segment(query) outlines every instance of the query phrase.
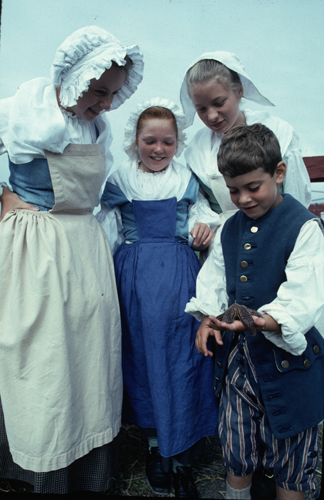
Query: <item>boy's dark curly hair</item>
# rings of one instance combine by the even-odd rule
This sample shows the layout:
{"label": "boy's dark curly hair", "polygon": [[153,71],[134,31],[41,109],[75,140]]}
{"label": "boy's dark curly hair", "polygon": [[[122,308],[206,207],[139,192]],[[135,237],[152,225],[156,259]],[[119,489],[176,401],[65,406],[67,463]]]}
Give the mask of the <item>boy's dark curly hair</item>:
{"label": "boy's dark curly hair", "polygon": [[282,159],[279,142],[274,133],[263,124],[258,123],[250,126],[243,124],[234,127],[225,134],[221,142],[217,156],[218,166],[220,172],[224,175],[231,177],[235,177],[252,171],[261,168],[272,176],[274,175],[276,167]]}

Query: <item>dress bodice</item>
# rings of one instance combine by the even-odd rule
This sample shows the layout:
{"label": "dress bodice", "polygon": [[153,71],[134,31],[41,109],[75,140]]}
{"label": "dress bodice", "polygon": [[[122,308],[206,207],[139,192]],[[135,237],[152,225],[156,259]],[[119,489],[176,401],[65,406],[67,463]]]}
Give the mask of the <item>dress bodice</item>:
{"label": "dress bodice", "polygon": [[134,200],[133,205],[137,228],[140,240],[160,238],[167,239],[175,239],[177,201],[175,197],[165,200],[140,201]]}
{"label": "dress bodice", "polygon": [[[37,207],[42,211],[50,210],[59,203],[69,210],[79,209],[82,205],[83,209],[92,210],[97,203],[100,189],[105,176],[105,156],[101,144],[70,144],[65,148],[63,156],[57,153],[46,152],[47,158],[35,158],[30,163],[16,165],[9,160],[10,176],[10,182],[14,192],[24,201]],[[87,168],[81,168],[76,160],[78,157],[83,159],[87,158]],[[64,158],[64,168],[53,167],[53,161],[56,165]],[[92,187],[95,179],[96,189],[89,189],[90,183]],[[69,199],[74,200],[72,207]]]}
{"label": "dress bodice", "polygon": [[[137,223],[137,219],[135,222],[134,203],[139,201],[135,200],[129,201],[119,187],[109,182],[107,182],[100,202],[105,204],[112,209],[116,206],[120,208],[122,219],[124,236],[126,240],[133,242],[138,241],[139,237]],[[174,197],[175,209],[174,217],[175,221],[175,232],[172,237],[177,241],[184,244],[188,244],[188,216],[189,206],[195,204],[197,198],[198,184],[194,176],[191,176],[186,190],[182,198],[178,201]],[[156,219],[151,222],[155,227],[154,232],[160,232],[160,227]],[[159,202],[172,200],[172,197],[165,200],[154,200]],[[163,237],[162,232],[158,237]],[[150,217],[146,213],[144,217]],[[160,205],[154,205],[157,207]]]}
{"label": "dress bodice", "polygon": [[48,163],[46,158],[34,158],[34,160],[28,163],[16,164],[9,160],[9,166],[10,174],[9,181],[14,191],[24,202],[29,203],[37,207],[41,210],[49,210],[53,207],[55,202],[53,188]]}

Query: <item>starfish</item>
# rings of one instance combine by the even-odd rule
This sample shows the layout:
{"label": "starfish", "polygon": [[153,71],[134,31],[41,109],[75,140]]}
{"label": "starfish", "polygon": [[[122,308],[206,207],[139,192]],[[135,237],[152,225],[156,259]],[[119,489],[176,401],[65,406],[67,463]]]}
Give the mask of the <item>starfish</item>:
{"label": "starfish", "polygon": [[243,323],[245,330],[250,331],[253,336],[257,335],[256,334],[256,330],[254,322],[252,315],[259,317],[262,317],[261,314],[254,310],[252,310],[243,305],[241,305],[234,303],[223,313],[216,317],[219,320],[231,324],[237,319]]}

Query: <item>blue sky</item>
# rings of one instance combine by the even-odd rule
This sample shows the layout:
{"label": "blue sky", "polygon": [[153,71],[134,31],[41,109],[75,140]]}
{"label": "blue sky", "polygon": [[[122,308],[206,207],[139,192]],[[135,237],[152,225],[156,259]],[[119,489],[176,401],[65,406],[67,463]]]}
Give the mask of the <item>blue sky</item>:
{"label": "blue sky", "polygon": [[[117,163],[123,160],[122,143],[124,127],[130,112],[138,103],[148,98],[157,96],[169,98],[179,104],[179,91],[184,72],[193,59],[205,51],[225,50],[234,52],[242,61],[247,72],[262,93],[277,106],[267,110],[291,123],[299,136],[303,155],[308,156],[324,155],[323,112],[322,88],[324,52],[324,0],[314,0],[186,0],[2,0],[1,40],[0,53],[0,99],[14,94],[18,86],[25,81],[40,76],[48,76],[56,48],[73,31],[81,27],[94,24],[106,29],[127,45],[138,44],[144,54],[145,68],[143,81],[135,95],[120,108],[109,115],[114,136],[113,153]],[[0,179],[7,177],[6,160],[3,156],[0,160]],[[197,117],[194,124],[188,131],[189,138],[201,125]],[[243,106],[257,109],[261,107],[247,101]]]}

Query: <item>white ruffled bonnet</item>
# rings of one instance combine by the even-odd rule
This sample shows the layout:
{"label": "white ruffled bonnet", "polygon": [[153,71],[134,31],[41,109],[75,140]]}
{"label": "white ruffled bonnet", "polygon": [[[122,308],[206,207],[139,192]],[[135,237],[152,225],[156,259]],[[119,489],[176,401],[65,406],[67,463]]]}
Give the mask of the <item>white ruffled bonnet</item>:
{"label": "white ruffled bonnet", "polygon": [[180,98],[184,113],[186,116],[187,126],[190,126],[193,122],[196,111],[187,91],[186,80],[188,71],[199,61],[207,59],[218,61],[227,67],[227,68],[236,72],[240,78],[243,89],[243,97],[247,99],[263,105],[274,106],[268,99],[262,96],[247,74],[239,58],[233,52],[219,51],[209,52],[203,54],[191,63],[187,69],[180,90]]}
{"label": "white ruffled bonnet", "polygon": [[62,107],[70,107],[76,104],[77,100],[89,87],[90,80],[94,78],[99,79],[105,70],[110,68],[113,60],[120,66],[126,65],[125,56],[129,56],[133,63],[129,71],[128,76],[119,92],[114,98],[110,110],[116,109],[135,92],[143,77],[143,57],[137,45],[125,47],[111,34],[105,30],[96,26],[89,26],[80,29],[71,34],[57,49],[51,69],[51,79],[53,84],[61,85],[60,98]]}
{"label": "white ruffled bonnet", "polygon": [[157,97],[145,101],[137,106],[132,112],[126,125],[123,146],[125,151],[131,159],[139,160],[137,148],[132,147],[136,141],[137,123],[142,112],[151,107],[156,106],[167,108],[173,113],[176,121],[178,132],[177,150],[175,156],[179,157],[186,146],[185,142],[186,136],[183,131],[186,127],[186,118],[178,106],[173,102],[167,99]]}

